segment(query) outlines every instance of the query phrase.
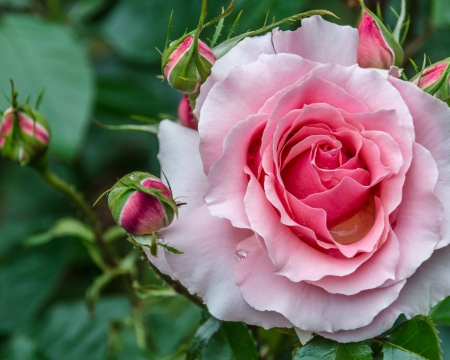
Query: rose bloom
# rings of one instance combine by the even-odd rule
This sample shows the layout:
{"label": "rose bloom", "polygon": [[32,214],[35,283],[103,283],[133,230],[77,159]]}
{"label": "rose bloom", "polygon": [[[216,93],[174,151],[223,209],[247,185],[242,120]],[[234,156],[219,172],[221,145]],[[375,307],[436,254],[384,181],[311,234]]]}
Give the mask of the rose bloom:
{"label": "rose bloom", "polygon": [[275,30],[263,36],[245,39],[213,65],[212,74],[202,86],[194,112],[199,120],[199,132],[168,121],[160,124],[160,160],[163,171],[170,180],[174,196],[184,199],[178,220],[159,233],[165,242],[185,253],[181,255],[160,251],[157,258],[148,257],[161,271],[180,281],[190,292],[202,298],[213,316],[228,321],[239,321],[264,327],[295,327],[303,342],[311,332],[343,342],[358,341],[378,335],[391,327],[401,313],[409,317],[427,313],[432,306],[450,294],[450,231],[450,111],[446,104],[427,94],[415,85],[373,70],[360,68],[357,64],[358,32],[352,27],[335,25],[316,16],[302,21],[302,28],[292,32]]}

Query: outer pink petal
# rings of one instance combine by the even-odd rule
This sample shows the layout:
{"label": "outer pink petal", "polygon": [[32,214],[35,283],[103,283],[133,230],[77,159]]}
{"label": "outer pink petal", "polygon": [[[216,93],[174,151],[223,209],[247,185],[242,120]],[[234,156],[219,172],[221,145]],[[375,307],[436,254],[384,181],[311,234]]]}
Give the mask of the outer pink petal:
{"label": "outer pink petal", "polygon": [[188,203],[180,208],[179,213],[180,215],[205,203],[203,197],[207,189],[207,180],[203,170],[198,148],[199,140],[199,135],[197,131],[187,128],[168,120],[165,120],[160,123],[158,137],[160,145],[160,151],[158,155],[162,171],[167,177],[170,183],[173,193],[174,198],[180,197],[180,201]]}
{"label": "outer pink petal", "polygon": [[235,67],[256,62],[261,54],[274,54],[274,51],[272,43],[272,33],[268,33],[262,36],[250,37],[240,42],[223,57],[219,59],[215,62],[210,75],[200,89],[200,94],[196,101],[196,106],[194,112],[195,116],[199,118],[202,106],[209,92],[214,85],[226,78],[230,71]]}
{"label": "outer pink petal", "polygon": [[441,239],[441,234],[442,206],[438,199],[434,193],[435,186],[438,175],[438,171],[431,155],[425,148],[416,143],[413,148],[414,152],[412,164],[406,176],[406,180],[403,189],[403,198],[398,210],[394,231],[398,238],[400,246],[400,260],[397,270],[396,279],[399,280],[410,277],[421,264],[430,257]]}
{"label": "outer pink petal", "polygon": [[379,335],[391,327],[400,314],[405,314],[408,319],[419,314],[427,315],[431,308],[450,294],[450,279],[448,275],[448,265],[450,262],[450,246],[445,248],[435,251],[430,259],[425,262],[407,281],[398,298],[393,304],[376,316],[372,322],[367,326],[351,331],[341,331],[334,333],[320,333],[320,335],[342,342],[350,342],[361,341]]}
{"label": "outer pink petal", "polygon": [[345,329],[355,329],[370,324],[376,315],[396,300],[405,281],[389,287],[366,291],[353,296],[338,295],[330,294],[321,288],[302,282],[296,283],[292,282],[287,278],[274,273],[273,265],[254,238],[244,240],[238,245],[238,249],[249,252],[246,258],[235,265],[235,273],[236,281],[246,301],[256,309],[273,310],[286,316],[295,326],[308,331],[327,331],[332,332]]}
{"label": "outer pink petal", "polygon": [[416,134],[416,141],[430,151],[437,164],[439,173],[437,183],[435,189],[435,193],[442,203],[444,208],[444,213],[441,231],[443,237],[437,248],[440,248],[450,243],[450,109],[445,103],[427,94],[413,84],[390,77],[389,80],[394,87],[399,91],[413,116],[414,126]]}
{"label": "outer pink petal", "polygon": [[231,321],[241,321],[267,328],[278,327],[290,327],[293,325],[280,314],[270,311],[258,311],[249,306],[244,300],[234,279],[233,268],[238,261],[236,257],[236,247],[239,242],[249,237],[255,238],[251,231],[234,228],[227,220],[211,217],[206,204],[182,216],[169,227],[160,232],[165,242],[183,252],[181,255],[170,253],[164,254],[175,277],[193,294],[197,294],[203,299],[212,315],[220,319]]}
{"label": "outer pink petal", "polygon": [[224,154],[213,165],[208,177],[209,189],[205,196],[205,199],[210,209],[211,215],[230,220],[234,226],[242,228],[250,228],[243,200],[248,187],[248,175],[243,171],[247,164],[248,148],[252,139],[252,135],[260,129],[266,122],[268,116],[265,114],[259,114],[248,118],[235,126],[225,140],[224,145]]}
{"label": "outer pink petal", "polygon": [[280,31],[274,30],[273,35],[273,42],[276,53],[290,53],[299,55],[304,58],[313,61],[323,63],[333,63],[345,66],[353,65],[357,63],[358,31],[350,26],[340,26],[324,20],[319,16],[313,16],[302,21],[302,26],[295,31]]}
{"label": "outer pink petal", "polygon": [[339,259],[323,253],[311,247],[301,240],[286,226],[280,222],[280,216],[267,199],[261,186],[253,176],[250,180],[248,191],[244,200],[247,212],[252,229],[263,238],[264,243],[267,247],[268,255],[273,263],[274,269],[278,274],[285,276],[296,282],[306,280],[313,281],[318,280],[327,275],[344,276],[354,272],[359,266],[370,258],[372,254],[364,253],[355,258],[347,259]]}
{"label": "outer pink petal", "polygon": [[223,148],[223,141],[233,127],[239,122],[251,115],[257,114],[266,101],[278,91],[290,85],[309,72],[317,65],[298,56],[289,54],[279,54],[277,55],[261,55],[259,60],[249,65],[244,65],[234,68],[229,74],[226,79],[216,84],[210,91],[199,116],[199,130],[201,139],[200,150],[205,172],[208,173],[211,166],[222,154]]}

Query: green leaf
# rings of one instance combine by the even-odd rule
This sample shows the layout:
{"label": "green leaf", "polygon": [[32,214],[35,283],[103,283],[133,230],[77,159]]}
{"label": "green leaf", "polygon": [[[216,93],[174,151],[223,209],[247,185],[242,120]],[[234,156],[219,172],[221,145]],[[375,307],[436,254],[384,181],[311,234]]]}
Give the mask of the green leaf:
{"label": "green leaf", "polygon": [[106,242],[111,242],[116,240],[120,238],[125,238],[125,237],[127,234],[125,230],[122,227],[118,226],[112,226],[105,231],[104,236]]}
{"label": "green leaf", "polygon": [[447,297],[436,305],[430,312],[429,315],[432,318],[433,322],[439,325],[450,325],[450,297]]}
{"label": "green leaf", "polygon": [[[24,102],[30,95],[32,105],[41,91],[45,86],[46,92],[39,111],[47,118],[52,130],[51,151],[69,161],[75,156],[81,145],[89,118],[93,96],[93,80],[88,59],[84,50],[70,30],[58,24],[48,23],[31,16],[11,15],[2,18],[0,22],[0,47],[4,51],[0,59],[0,89],[6,93],[10,92],[9,78],[13,78],[19,95],[19,101]],[[5,98],[0,97],[0,109],[5,110],[9,105]]]}
{"label": "green leaf", "polygon": [[66,243],[57,243],[23,251],[10,252],[0,259],[0,332],[6,332],[13,331],[31,320],[38,312],[54,291],[61,277],[68,260],[71,246]]}
{"label": "green leaf", "polygon": [[219,329],[223,321],[217,319],[211,316],[205,323],[200,326],[191,342],[191,343],[187,352],[186,360],[192,360],[199,359],[199,356],[203,350],[209,342],[212,337]]}
{"label": "green leaf", "polygon": [[149,286],[142,286],[136,281],[134,281],[132,286],[136,294],[140,299],[144,300],[158,298],[172,297],[178,295],[171,287],[163,286],[155,286],[157,285]]}
{"label": "green leaf", "polygon": [[72,236],[90,242],[94,242],[95,236],[90,228],[84,223],[79,220],[72,218],[63,218],[55,223],[51,229],[44,233],[39,234],[31,236],[25,240],[25,245],[32,246],[41,245],[57,238],[64,237]]}
{"label": "green leaf", "polygon": [[130,305],[126,299],[119,297],[102,298],[97,304],[93,316],[90,316],[86,308],[84,301],[79,301],[72,303],[61,303],[53,305],[45,315],[41,323],[37,332],[37,342],[42,353],[50,360],[102,360],[106,359],[107,347],[107,335],[110,324],[114,321],[119,321],[131,314]]}
{"label": "green leaf", "polygon": [[203,360],[255,360],[260,359],[255,340],[245,324],[234,322],[223,322],[219,330],[213,337],[202,353],[201,358]]}
{"label": "green leaf", "polygon": [[36,342],[31,338],[25,334],[19,333],[14,335],[7,345],[6,351],[4,355],[0,355],[0,360],[43,360],[42,357],[38,356],[38,351]]}
{"label": "green leaf", "polygon": [[339,343],[335,341],[318,336],[316,336],[303,346],[298,349],[292,360],[314,360],[318,359],[325,360],[372,360],[372,352],[370,347],[366,342],[348,343]]}
{"label": "green leaf", "polygon": [[431,1],[432,7],[432,14],[433,24],[437,25],[438,26],[450,26],[450,2],[447,0],[433,0]]}
{"label": "green leaf", "polygon": [[440,341],[435,327],[430,318],[423,316],[417,316],[412,319],[403,323],[399,326],[385,339],[376,339],[384,344],[382,350],[384,360],[417,360],[421,359],[438,360],[442,359],[439,343]]}
{"label": "green leaf", "polygon": [[101,127],[110,130],[132,131],[142,132],[154,134],[157,134],[159,126],[155,124],[156,125],[135,125],[131,124],[123,125],[108,125],[95,121],[96,124]]}

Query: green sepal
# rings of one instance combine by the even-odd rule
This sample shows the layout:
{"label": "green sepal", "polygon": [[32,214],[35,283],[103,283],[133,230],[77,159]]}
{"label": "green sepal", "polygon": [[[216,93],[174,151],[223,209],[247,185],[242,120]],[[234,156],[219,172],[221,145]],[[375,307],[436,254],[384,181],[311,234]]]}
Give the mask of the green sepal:
{"label": "green sepal", "polygon": [[250,31],[232,38],[228,39],[216,46],[212,49],[217,59],[221,58],[233,48],[241,41],[247,37],[250,37],[262,34],[275,27],[286,23],[290,23],[301,20],[308,17],[315,15],[330,15],[336,17],[338,17],[330,11],[324,10],[314,10],[299,14],[298,14],[270,24],[259,29],[258,30]]}
{"label": "green sepal", "polygon": [[419,73],[414,76],[410,81],[413,82],[418,81],[418,86],[420,86],[420,81],[424,73],[428,70],[442,63],[448,63],[448,64],[438,81],[422,90],[426,92],[431,95],[435,96],[440,99],[444,101],[449,96],[450,92],[449,88],[450,80],[450,57],[443,60],[435,63],[425,68]]}
{"label": "green sepal", "polygon": [[147,235],[135,235],[129,234],[128,239],[132,244],[140,248],[144,246],[149,248],[153,256],[157,257],[157,246],[160,246],[170,252],[176,254],[185,254],[173,247],[170,246],[162,242],[157,240],[157,235],[153,236],[154,233]]}
{"label": "green sepal", "polygon": [[378,16],[365,6],[364,0],[359,0],[362,8],[363,8],[363,12],[367,12],[373,19],[377,25],[387,45],[393,53],[394,61],[394,65],[400,67],[402,66],[404,58],[404,54],[403,50],[401,46],[394,36],[387,28],[383,23],[378,17]]}

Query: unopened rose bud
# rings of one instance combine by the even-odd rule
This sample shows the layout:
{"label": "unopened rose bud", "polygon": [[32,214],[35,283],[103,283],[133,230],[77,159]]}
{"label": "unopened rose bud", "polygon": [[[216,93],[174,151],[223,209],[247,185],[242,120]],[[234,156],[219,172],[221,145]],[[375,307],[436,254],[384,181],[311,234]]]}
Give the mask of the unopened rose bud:
{"label": "unopened rose bud", "polygon": [[36,158],[47,150],[50,138],[50,132],[48,124],[44,117],[36,111],[28,109],[25,110],[9,108],[4,112],[0,128],[0,147],[2,155],[20,163],[24,165]]}
{"label": "unopened rose bud", "polygon": [[177,206],[168,187],[158,178],[150,174],[142,172],[134,172],[120,179],[113,187],[108,196],[108,205],[115,221],[120,226],[124,228],[129,234],[136,235],[142,235],[151,234],[169,225],[173,221]]}
{"label": "unopened rose bud", "polygon": [[189,36],[176,41],[169,46],[163,54],[162,65],[164,75],[170,85],[175,89],[187,94],[192,94],[198,92],[202,83],[207,79],[211,72],[211,68],[216,59],[214,54],[210,48],[202,41],[198,40],[198,51],[196,50],[194,36]]}
{"label": "unopened rose bud", "polygon": [[178,117],[180,121],[181,124],[186,127],[196,130],[198,129],[198,125],[196,120],[195,119],[190,105],[188,96],[187,95],[183,95],[178,107]]}
{"label": "unopened rose bud", "polygon": [[401,66],[403,61],[403,51],[400,45],[393,36],[387,29],[378,17],[367,9],[364,7],[362,19],[358,27],[359,37],[358,51],[357,56],[359,66],[363,68],[369,68],[390,69],[391,66]]}
{"label": "unopened rose bud", "polygon": [[421,72],[414,77],[411,81],[422,89],[426,92],[437,97],[444,101],[448,102],[450,93],[449,89],[450,87],[450,58],[440,62],[432,65]]}

